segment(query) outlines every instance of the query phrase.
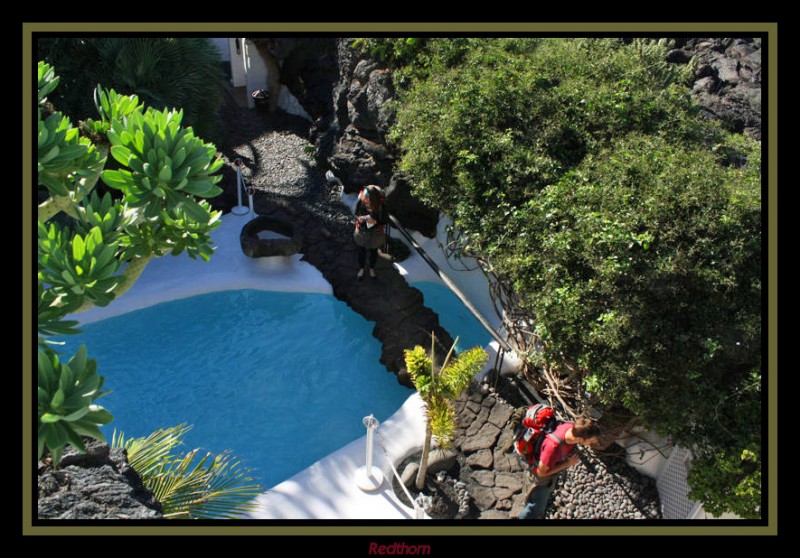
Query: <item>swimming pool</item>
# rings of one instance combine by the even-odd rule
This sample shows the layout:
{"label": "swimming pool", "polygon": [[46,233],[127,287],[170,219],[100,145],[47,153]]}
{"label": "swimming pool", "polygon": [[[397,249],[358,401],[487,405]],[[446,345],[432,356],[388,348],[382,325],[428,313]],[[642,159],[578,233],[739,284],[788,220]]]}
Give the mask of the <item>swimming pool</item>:
{"label": "swimming pool", "polygon": [[361,418],[372,413],[381,421],[389,417],[412,393],[379,363],[380,343],[370,334],[374,325],[329,294],[238,290],[216,292],[153,306],[85,325],[82,334],[66,338],[68,354],[84,342],[112,393],[97,401],[113,413],[115,420],[103,430],[108,437],[115,428],[130,436],[145,436],[157,429],[185,422],[194,426],[185,438],[186,450],[197,447],[216,453],[228,449],[250,467],[266,489],[277,484],[365,433]]}
{"label": "swimming pool", "polygon": [[476,346],[485,347],[492,339],[480,323],[454,294],[449,288],[442,284],[424,281],[410,283],[416,288],[422,292],[425,305],[439,314],[440,325],[451,334],[454,340],[459,337],[457,349],[460,352]]}
{"label": "swimming pool", "polygon": [[[156,429],[186,423],[194,426],[185,438],[185,451],[197,447],[216,453],[228,449],[248,467],[267,490],[366,433],[361,418],[372,413],[382,422],[394,413],[412,393],[379,363],[381,343],[371,335],[374,325],[352,310],[329,294],[246,290],[216,292],[163,303],[87,324],[80,335],[66,337],[64,352],[71,355],[84,342],[112,392],[98,401],[114,415],[114,421],[102,429],[109,438],[115,427],[129,437],[146,436]],[[432,283],[415,283],[425,297],[426,305],[439,312],[442,325],[455,336],[461,335],[460,348],[487,344],[489,337],[448,288]]]}

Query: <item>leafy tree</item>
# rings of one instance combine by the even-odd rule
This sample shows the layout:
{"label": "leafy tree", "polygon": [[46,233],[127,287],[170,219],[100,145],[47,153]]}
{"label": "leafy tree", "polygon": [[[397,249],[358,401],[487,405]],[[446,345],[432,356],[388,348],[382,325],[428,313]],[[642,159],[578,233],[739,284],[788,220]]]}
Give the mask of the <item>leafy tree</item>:
{"label": "leafy tree", "polygon": [[182,424],[174,427],[157,430],[146,437],[126,439],[123,433],[115,433],[112,439],[112,447],[126,448],[129,463],[162,506],[164,516],[173,519],[203,519],[240,518],[242,513],[255,510],[254,498],[263,492],[263,488],[253,481],[249,471],[227,453],[215,456],[207,452],[202,458],[196,448],[181,456],[175,455],[174,450],[183,443],[182,438],[192,427]]}
{"label": "leafy tree", "polygon": [[396,67],[400,67],[404,64],[410,63],[421,53],[421,49],[425,43],[425,39],[413,37],[403,38],[372,37],[370,38],[358,38],[354,40],[352,46],[358,50],[365,52],[381,61],[391,63]]}
{"label": "leafy tree", "polygon": [[610,407],[622,407],[644,424],[669,435],[676,442],[695,449],[697,474],[690,476],[698,495],[716,511],[736,505],[713,484],[698,485],[700,473],[716,464],[746,487],[748,516],[760,513],[754,504],[760,496],[761,266],[761,145],[745,137],[732,135],[700,117],[684,85],[690,68],[666,63],[667,42],[642,40],[517,38],[499,39],[427,40],[411,64],[402,69],[404,87],[393,138],[402,152],[401,167],[413,177],[416,195],[451,216],[467,251],[480,255],[516,296],[514,312],[534,328],[526,357],[531,365],[572,381],[573,394]]}
{"label": "leafy tree", "polygon": [[[103,380],[83,345],[65,365],[48,336],[75,333],[77,322],[66,317],[95,305],[104,306],[131,287],[151,259],[170,253],[176,255],[186,251],[190,257],[208,260],[212,252],[210,233],[219,223],[220,213],[212,211],[207,201],[197,201],[194,196],[213,197],[222,191],[217,186],[222,160],[216,157],[215,147],[195,136],[192,128],[181,127],[182,111],[145,109],[136,96],[122,96],[111,90],[96,89],[95,96],[99,120],[90,119],[76,127],[46,100],[59,83],[51,66],[38,62],[38,184],[48,196],[38,205],[38,452],[40,460],[46,447],[56,465],[67,441],[83,451],[82,435],[105,439],[97,426],[111,422],[111,415],[93,402],[102,395]],[[100,197],[93,190],[99,180],[122,193],[114,202],[109,194]],[[109,152],[117,163],[117,169],[105,169]]]}
{"label": "leafy tree", "polygon": [[464,352],[451,361],[458,338],[454,343],[440,367],[435,366],[434,350],[435,340],[433,336],[430,355],[419,345],[410,350],[405,350],[405,363],[420,396],[425,403],[426,413],[426,434],[418,473],[416,479],[416,488],[421,491],[424,487],[432,436],[436,436],[439,447],[443,449],[449,447],[455,428],[455,410],[453,402],[467,387],[486,362],[488,355],[482,347],[475,347]]}
{"label": "leafy tree", "polygon": [[74,120],[82,120],[93,116],[95,108],[92,99],[92,90],[98,84],[127,95],[136,95],[148,106],[158,110],[182,107],[185,124],[192,126],[200,137],[218,141],[221,135],[222,127],[218,111],[223,99],[224,76],[221,67],[221,56],[215,45],[205,38],[127,37],[60,37],[38,39],[38,58],[59,69],[61,84],[52,101]]}

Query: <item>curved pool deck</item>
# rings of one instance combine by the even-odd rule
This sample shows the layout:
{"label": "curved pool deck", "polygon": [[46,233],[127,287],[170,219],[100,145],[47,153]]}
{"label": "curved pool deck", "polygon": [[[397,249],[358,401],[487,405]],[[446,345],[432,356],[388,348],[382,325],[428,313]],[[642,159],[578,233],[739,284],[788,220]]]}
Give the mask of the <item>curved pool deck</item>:
{"label": "curved pool deck", "polygon": [[[378,489],[370,492],[362,491],[356,483],[356,471],[365,465],[366,451],[366,435],[352,442],[259,496],[257,510],[247,515],[254,519],[376,519],[385,520],[414,519],[415,511],[397,500],[391,487],[393,475],[390,467],[423,446],[425,423],[422,401],[414,392],[399,409],[378,427],[372,465],[382,472],[385,481]],[[140,278],[128,292],[104,308],[94,308],[75,316],[84,324],[163,302],[221,290],[254,289],[282,291],[332,293],[332,287],[315,267],[301,260],[301,255],[252,259],[244,255],[240,247],[239,234],[249,216],[223,215],[221,225],[211,234],[216,250],[210,261],[194,260],[185,255],[176,257],[165,256],[150,263]],[[439,280],[417,255],[403,262],[400,272],[409,280]]]}

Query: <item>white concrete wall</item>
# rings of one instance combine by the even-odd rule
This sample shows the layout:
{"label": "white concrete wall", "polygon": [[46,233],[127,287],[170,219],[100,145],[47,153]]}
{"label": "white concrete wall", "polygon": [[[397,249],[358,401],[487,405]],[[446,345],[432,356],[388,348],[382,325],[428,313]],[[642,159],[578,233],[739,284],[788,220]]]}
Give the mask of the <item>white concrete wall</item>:
{"label": "white concrete wall", "polygon": [[286,85],[281,85],[278,103],[278,107],[290,114],[302,117],[312,123],[313,120],[304,109],[297,99],[289,90]]}
{"label": "white concrete wall", "polygon": [[[407,230],[418,244],[430,257],[447,277],[451,279],[488,323],[504,336],[501,330],[501,321],[494,308],[489,290],[487,278],[478,267],[474,259],[463,257],[460,261],[452,257],[448,258],[445,250],[447,243],[446,229],[451,224],[451,220],[445,216],[441,216],[437,226],[437,234],[435,238],[431,239],[416,231]],[[416,276],[422,276],[424,280],[439,281],[438,277],[418,254],[414,248],[409,246],[412,256],[406,260],[397,264],[403,274],[412,273]],[[397,238],[408,245],[404,237],[397,231],[392,231],[392,237]]]}
{"label": "white concrete wall", "polygon": [[690,513],[688,519],[705,520],[730,520],[743,519],[735,514],[729,513],[724,513],[719,517],[715,517],[704,510],[701,504],[695,504],[694,508]]}
{"label": "white concrete wall", "polygon": [[[231,43],[230,51],[233,81],[235,87],[246,86],[248,107],[252,109],[256,106],[252,97],[253,90],[261,89],[268,89],[269,69],[253,43],[240,38],[241,56],[236,55],[234,39],[228,39]],[[278,93],[278,107],[290,114],[302,117],[309,121],[313,121],[296,98],[284,84]],[[276,92],[270,91],[271,96]]]}
{"label": "white concrete wall", "polygon": [[268,69],[265,62],[258,52],[256,46],[251,41],[242,39],[243,49],[244,66],[246,77],[246,82],[245,84],[247,92],[248,106],[253,109],[255,104],[252,98],[252,92],[257,89],[266,89],[267,85]]}
{"label": "white concrete wall", "polygon": [[666,519],[742,519],[735,514],[727,513],[717,518],[706,512],[701,504],[688,499],[689,488],[687,481],[687,475],[691,467],[692,453],[685,448],[671,445],[668,440],[651,431],[640,430],[615,442],[625,448],[627,453],[626,462],[639,472],[656,480],[656,484],[661,504],[661,511]]}
{"label": "white concrete wall", "polygon": [[673,449],[668,441],[653,432],[637,429],[615,442],[626,450],[628,464],[636,469],[642,474],[654,479],[658,479]]}
{"label": "white concrete wall", "polygon": [[[231,63],[232,85],[235,87],[245,86],[247,81],[246,66],[243,43],[245,39],[239,38],[228,38],[228,51]],[[237,50],[237,40],[238,42],[238,53]]]}

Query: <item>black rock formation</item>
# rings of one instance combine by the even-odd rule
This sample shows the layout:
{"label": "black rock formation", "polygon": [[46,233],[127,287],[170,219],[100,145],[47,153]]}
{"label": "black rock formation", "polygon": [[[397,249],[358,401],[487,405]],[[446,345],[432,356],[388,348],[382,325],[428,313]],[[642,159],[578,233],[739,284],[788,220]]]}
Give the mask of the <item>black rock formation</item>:
{"label": "black rock formation", "polygon": [[385,190],[387,206],[392,214],[407,228],[415,230],[430,238],[435,237],[439,218],[438,210],[426,206],[417,198],[412,195],[410,182],[405,175],[398,173],[392,176],[389,186]]}
{"label": "black rock formation", "polygon": [[82,454],[67,445],[58,469],[54,470],[50,464],[39,462],[37,491],[38,497],[38,519],[162,519],[162,505],[155,499],[151,491],[144,486],[139,475],[128,464],[126,450],[114,449],[96,440],[85,438],[86,453]]}
{"label": "black rock formation", "polygon": [[757,140],[761,139],[762,106],[761,101],[762,54],[760,38],[691,38],[676,40],[675,47],[668,55],[667,60],[676,63],[688,63],[694,58],[692,95],[701,106],[708,117],[720,120],[727,129],[748,135]]}

